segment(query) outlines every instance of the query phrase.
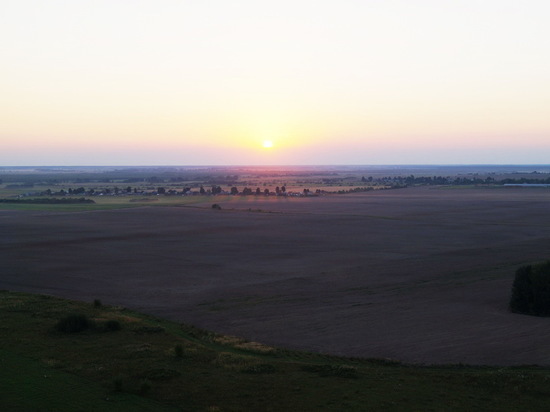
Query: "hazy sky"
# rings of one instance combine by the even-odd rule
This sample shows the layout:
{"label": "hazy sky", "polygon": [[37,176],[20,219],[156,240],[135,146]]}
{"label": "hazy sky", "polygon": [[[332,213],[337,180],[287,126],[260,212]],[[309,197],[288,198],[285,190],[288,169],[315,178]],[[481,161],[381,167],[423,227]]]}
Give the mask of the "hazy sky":
{"label": "hazy sky", "polygon": [[[490,0],[234,1],[0,0],[0,165],[90,165],[305,164],[550,163],[550,0]],[[272,141],[273,147],[263,148],[265,140]]]}

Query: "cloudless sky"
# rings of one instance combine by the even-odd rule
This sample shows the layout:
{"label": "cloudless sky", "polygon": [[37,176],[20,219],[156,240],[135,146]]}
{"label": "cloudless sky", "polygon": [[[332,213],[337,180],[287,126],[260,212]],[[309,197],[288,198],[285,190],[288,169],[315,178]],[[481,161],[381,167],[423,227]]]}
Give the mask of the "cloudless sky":
{"label": "cloudless sky", "polygon": [[[437,0],[241,1],[0,0],[0,165],[122,165],[343,164],[550,163],[550,2],[546,0]],[[262,147],[265,141],[272,141],[272,148]]]}

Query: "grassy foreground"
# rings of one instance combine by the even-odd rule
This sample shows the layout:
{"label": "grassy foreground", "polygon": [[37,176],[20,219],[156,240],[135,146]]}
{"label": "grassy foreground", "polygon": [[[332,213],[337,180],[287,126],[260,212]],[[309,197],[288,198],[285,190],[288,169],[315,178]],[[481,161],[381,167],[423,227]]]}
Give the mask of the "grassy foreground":
{"label": "grassy foreground", "polygon": [[[533,367],[499,368],[452,366],[442,367],[419,367],[378,360],[351,359],[273,348],[150,317],[121,308],[65,300],[47,296],[0,291],[0,395],[2,410],[109,411],[114,410],[153,411],[160,410],[217,411],[298,411],[333,410],[337,411],[394,410],[413,411],[466,410],[502,410],[550,410],[550,369]],[[83,314],[94,321],[94,327],[78,333],[56,331],[56,322],[72,313]],[[121,327],[120,331],[106,326],[117,322]]]}

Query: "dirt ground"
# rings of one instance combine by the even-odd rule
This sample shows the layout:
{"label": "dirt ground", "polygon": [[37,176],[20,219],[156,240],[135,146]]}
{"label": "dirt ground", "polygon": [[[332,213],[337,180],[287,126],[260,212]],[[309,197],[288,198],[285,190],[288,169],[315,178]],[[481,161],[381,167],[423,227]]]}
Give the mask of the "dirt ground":
{"label": "dirt ground", "polygon": [[37,292],[90,301],[94,298],[209,329],[273,345],[351,356],[391,358],[414,363],[458,363],[502,365],[531,364],[550,365],[550,319],[512,314],[506,309],[515,268],[524,263],[550,259],[550,190],[513,188],[485,189],[450,189],[425,187],[310,198],[274,198],[236,197],[225,201],[211,200],[223,206],[221,211],[209,207],[157,207],[78,213],[59,213],[0,211],[0,289]]}

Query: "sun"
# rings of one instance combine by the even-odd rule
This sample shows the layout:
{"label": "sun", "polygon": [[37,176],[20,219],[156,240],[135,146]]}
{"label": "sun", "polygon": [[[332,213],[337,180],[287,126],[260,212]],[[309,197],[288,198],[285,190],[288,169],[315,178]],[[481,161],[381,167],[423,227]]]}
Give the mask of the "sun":
{"label": "sun", "polygon": [[264,140],[262,144],[263,147],[266,148],[272,148],[273,146],[273,142],[270,140]]}

